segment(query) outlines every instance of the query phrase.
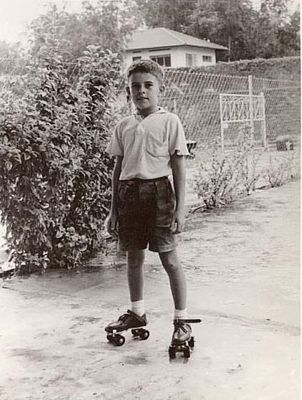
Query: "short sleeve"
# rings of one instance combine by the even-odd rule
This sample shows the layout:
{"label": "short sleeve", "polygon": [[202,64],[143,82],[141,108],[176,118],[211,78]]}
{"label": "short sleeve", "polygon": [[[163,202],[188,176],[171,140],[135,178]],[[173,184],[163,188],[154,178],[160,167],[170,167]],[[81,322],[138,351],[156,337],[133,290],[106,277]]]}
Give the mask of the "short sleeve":
{"label": "short sleeve", "polygon": [[118,124],[115,128],[112,136],[108,145],[106,149],[106,152],[112,155],[117,156],[123,156],[124,153],[123,150],[122,142],[120,136],[120,128],[119,130],[120,125]]}
{"label": "short sleeve", "polygon": [[180,156],[184,156],[189,155],[188,149],[187,148],[185,136],[184,132],[183,127],[177,115],[173,114],[171,114],[171,119],[169,122],[169,154],[172,156],[176,151],[176,154]]}

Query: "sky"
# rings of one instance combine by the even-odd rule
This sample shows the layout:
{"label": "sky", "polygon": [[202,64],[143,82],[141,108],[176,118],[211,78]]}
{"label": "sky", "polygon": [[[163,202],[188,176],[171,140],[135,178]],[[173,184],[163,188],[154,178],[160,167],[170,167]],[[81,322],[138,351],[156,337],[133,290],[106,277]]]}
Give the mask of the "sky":
{"label": "sky", "polygon": [[[24,35],[27,25],[35,18],[46,11],[49,0],[0,0],[0,41],[4,40],[8,42],[12,42],[23,41]],[[82,2],[82,0],[52,0],[51,2],[56,4],[61,7],[65,4],[68,11],[73,11],[75,12],[79,10]]]}
{"label": "sky", "polygon": [[[46,5],[50,0],[0,0],[0,41],[3,40],[10,43],[14,42],[23,41],[25,34],[27,25],[36,17],[46,11]],[[80,10],[81,6],[82,0],[52,0],[52,2],[57,4],[60,7],[64,5],[66,6],[67,11],[75,12]],[[292,5],[291,9],[295,9],[300,0],[291,0]],[[257,8],[259,5],[261,0],[251,0]],[[98,0],[90,0],[92,3]]]}

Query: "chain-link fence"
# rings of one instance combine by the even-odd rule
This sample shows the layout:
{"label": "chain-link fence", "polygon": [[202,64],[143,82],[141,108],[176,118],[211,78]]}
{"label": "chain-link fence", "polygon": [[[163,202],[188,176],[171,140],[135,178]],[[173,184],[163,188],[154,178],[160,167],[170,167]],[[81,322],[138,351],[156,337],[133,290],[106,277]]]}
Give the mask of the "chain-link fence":
{"label": "chain-link fence", "polygon": [[[285,135],[292,137],[293,141],[298,141],[300,136],[300,82],[259,78],[252,76],[239,76],[215,74],[210,74],[193,70],[166,69],[165,74],[165,91],[160,104],[169,110],[178,114],[184,126],[187,140],[196,141],[198,146],[202,147],[214,142],[220,142],[223,138],[225,146],[232,146],[235,141],[241,127],[250,127],[256,144],[261,146],[273,144],[278,136]],[[236,108],[236,117],[223,122],[221,98],[222,94],[234,97],[234,108]],[[259,111],[261,97],[262,98],[264,115]]]}
{"label": "chain-link fence", "polygon": [[[167,70],[165,79],[166,91],[162,102],[168,109],[177,113],[183,122],[188,139],[195,140],[200,145],[207,144],[221,137],[222,128],[226,144],[231,145],[237,133],[239,127],[243,124],[253,126],[256,143],[263,144],[263,136],[265,132],[268,144],[274,142],[279,135],[291,135],[298,140],[300,132],[300,82],[274,80],[244,76],[231,76],[211,74],[193,71]],[[235,95],[237,111],[235,123],[226,123],[222,126],[222,114],[220,98],[220,94]],[[259,95],[263,95],[265,108],[264,120],[259,120],[250,109],[246,116],[246,109],[243,105],[249,97],[253,98],[254,105]],[[251,121],[251,115],[255,119]]]}
{"label": "chain-link fence", "polygon": [[[238,135],[238,131],[243,125],[252,127],[255,143],[261,145],[274,143],[277,137],[281,135],[288,135],[298,142],[300,135],[300,82],[259,78],[254,76],[238,76],[203,73],[195,69],[190,70],[168,69],[165,72],[165,91],[160,104],[169,110],[178,114],[184,126],[187,139],[196,141],[198,146],[202,147],[221,139],[222,135],[226,146],[232,145]],[[14,64],[12,60],[0,60],[0,97],[3,96],[4,91],[15,86],[24,66]],[[234,95],[233,109],[237,109],[235,120],[223,121],[221,97],[222,93],[229,96]],[[117,97],[115,109],[120,115],[129,111],[125,93],[122,89]],[[265,112],[264,118],[259,119],[251,108],[261,95],[263,99]],[[70,66],[70,78],[76,83],[77,66]]]}

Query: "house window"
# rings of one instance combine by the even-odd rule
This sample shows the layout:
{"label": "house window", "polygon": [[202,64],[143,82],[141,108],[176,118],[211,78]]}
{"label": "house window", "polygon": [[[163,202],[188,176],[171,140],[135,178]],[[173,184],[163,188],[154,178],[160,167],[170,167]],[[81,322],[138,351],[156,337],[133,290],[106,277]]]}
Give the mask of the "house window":
{"label": "house window", "polygon": [[150,59],[156,62],[160,65],[164,67],[171,67],[171,55],[159,55],[155,56],[151,56]]}
{"label": "house window", "polygon": [[196,54],[194,54],[186,53],[186,66],[190,67],[191,66],[195,66],[196,64]]}
{"label": "house window", "polygon": [[132,61],[135,61],[141,59],[141,56],[134,56],[133,58],[132,56]]}
{"label": "house window", "polygon": [[203,58],[203,62],[212,62],[212,56],[203,55],[202,60]]}

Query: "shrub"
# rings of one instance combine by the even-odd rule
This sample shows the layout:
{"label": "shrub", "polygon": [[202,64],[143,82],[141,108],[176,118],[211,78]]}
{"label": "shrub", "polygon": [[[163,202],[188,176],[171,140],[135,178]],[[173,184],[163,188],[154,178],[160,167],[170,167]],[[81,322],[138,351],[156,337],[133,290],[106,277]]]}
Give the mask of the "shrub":
{"label": "shrub", "polygon": [[222,155],[217,152],[213,152],[210,162],[202,162],[199,167],[198,173],[195,179],[195,189],[202,203],[200,208],[204,208],[208,209],[216,207],[220,207],[225,204],[231,202],[236,194],[237,188],[236,182],[237,178],[235,171],[231,163],[229,158]]}
{"label": "shrub", "polygon": [[294,151],[290,151],[290,147],[286,152],[282,154],[278,153],[278,157],[269,156],[269,165],[264,169],[263,174],[268,183],[270,187],[278,187],[287,183],[294,179],[298,178],[300,174],[300,170],[299,163],[297,159],[297,155]]}
{"label": "shrub", "polygon": [[1,112],[0,117],[0,206],[2,222],[7,226],[10,247],[13,251],[17,270],[21,272],[41,271],[49,267],[79,268],[83,259],[102,247],[103,241],[100,233],[103,221],[107,213],[109,203],[111,160],[104,150],[113,121],[110,111],[110,103],[113,99],[113,89],[119,84],[119,61],[113,53],[101,51],[97,46],[90,46],[75,66],[77,73],[70,80],[70,66],[64,64],[61,57],[54,52],[45,55],[38,65],[31,66],[23,79],[22,98],[16,96],[13,102],[11,93],[6,94],[11,100]]}
{"label": "shrub", "polygon": [[250,132],[248,127],[242,127],[234,150],[227,153],[220,150],[217,142],[211,150],[209,159],[200,163],[197,174],[195,178],[195,189],[202,204],[196,209],[209,209],[222,206],[231,202],[236,198],[244,194],[250,194],[255,188],[255,184],[261,175],[256,173],[256,167],[259,156],[257,158],[255,155],[252,142],[250,138]]}
{"label": "shrub", "polygon": [[253,142],[251,139],[250,126],[243,126],[240,130],[236,145],[235,150],[232,156],[232,160],[234,167],[238,173],[238,177],[239,193],[241,193],[249,195],[255,190],[256,184],[260,177],[262,173],[257,172],[257,168],[259,161],[261,157],[261,153],[255,151]]}

